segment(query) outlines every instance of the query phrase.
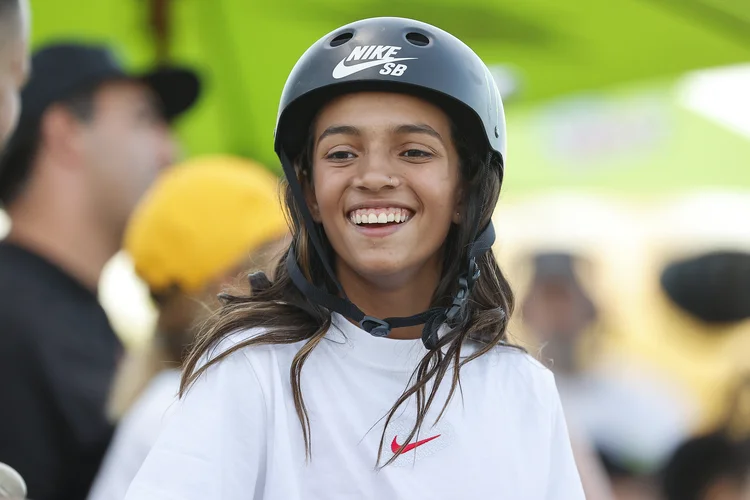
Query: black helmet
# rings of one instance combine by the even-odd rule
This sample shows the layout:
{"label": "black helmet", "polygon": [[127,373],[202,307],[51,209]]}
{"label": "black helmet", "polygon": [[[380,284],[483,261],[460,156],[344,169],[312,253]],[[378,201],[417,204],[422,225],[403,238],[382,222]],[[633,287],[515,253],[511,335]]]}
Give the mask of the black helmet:
{"label": "black helmet", "polygon": [[347,92],[362,90],[389,90],[416,95],[442,104],[459,115],[451,118],[475,129],[471,131],[486,141],[485,145],[500,156],[502,166],[505,157],[506,141],[504,110],[499,92],[490,71],[472,49],[452,35],[434,26],[410,19],[382,17],[358,21],[340,28],[325,36],[312,45],[298,61],[286,82],[281,99],[275,133],[275,150],[279,155],[283,150],[292,160],[301,151],[310,123],[320,106],[332,97]]}
{"label": "black helmet", "polygon": [[462,314],[473,284],[478,277],[476,258],[490,250],[494,240],[494,231],[491,223],[479,233],[479,227],[472,232],[477,236],[468,251],[466,271],[460,278],[452,306],[446,309],[436,308],[408,318],[388,318],[384,320],[367,316],[347,299],[331,268],[325,251],[319,240],[292,162],[302,151],[315,115],[324,104],[335,96],[358,91],[391,91],[412,94],[433,102],[442,107],[461,130],[465,131],[471,145],[495,157],[492,163],[502,170],[505,162],[506,135],[504,112],[500,95],[491,73],[479,57],[463,42],[441,29],[418,21],[401,18],[384,17],[358,21],[340,28],[323,37],[310,47],[295,65],[285,85],[281,99],[275,133],[275,148],[291,188],[300,205],[311,239],[328,275],[337,286],[339,295],[333,295],[308,282],[299,268],[293,247],[287,255],[287,267],[296,286],[313,301],[360,323],[362,328],[376,336],[387,336],[391,328],[426,324],[422,340],[428,348],[433,348],[437,340],[437,327],[445,321],[455,321]]}

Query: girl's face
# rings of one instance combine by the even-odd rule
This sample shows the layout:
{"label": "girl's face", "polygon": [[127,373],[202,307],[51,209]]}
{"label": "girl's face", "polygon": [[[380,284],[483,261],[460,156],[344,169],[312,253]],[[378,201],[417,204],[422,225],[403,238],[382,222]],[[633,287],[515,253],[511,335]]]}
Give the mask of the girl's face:
{"label": "girl's face", "polygon": [[403,94],[362,92],[343,96],[329,103],[319,114],[314,131],[312,189],[308,191],[308,204],[317,222],[321,222],[337,257],[338,273],[355,273],[366,280],[387,288],[400,287],[424,273],[436,275],[442,267],[441,249],[452,223],[459,221],[460,183],[459,159],[452,138],[449,119],[441,109],[424,100]]}

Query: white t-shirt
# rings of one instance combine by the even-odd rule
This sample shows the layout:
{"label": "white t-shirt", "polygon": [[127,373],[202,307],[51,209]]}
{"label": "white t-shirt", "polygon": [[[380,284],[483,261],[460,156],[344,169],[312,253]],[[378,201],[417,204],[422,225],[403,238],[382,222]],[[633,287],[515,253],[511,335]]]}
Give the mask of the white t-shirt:
{"label": "white t-shirt", "polygon": [[179,370],[164,370],[155,376],[132,407],[124,416],[119,423],[114,437],[88,496],[88,500],[123,500],[131,483],[157,439],[164,424],[167,413],[174,405],[179,390],[181,375]]}
{"label": "white t-shirt", "polygon": [[[307,360],[302,371],[302,390],[311,425],[312,460],[306,464],[301,427],[294,406],[289,377],[291,361],[302,344],[264,346],[241,349],[210,368],[180,401],[129,490],[126,500],[172,500],[431,499],[584,500],[553,375],[525,353],[502,346],[464,366],[461,372],[462,392],[457,391],[442,419],[433,426],[450,385],[451,375],[447,375],[420,435],[408,444],[411,449],[386,468],[376,470],[376,459],[384,424],[383,418],[407,386],[419,359],[426,353],[420,340],[393,340],[374,337],[335,314],[332,327]],[[415,420],[414,402],[396,415],[386,431],[383,442],[383,461],[393,456],[392,447],[402,445]],[[258,334],[258,330],[234,334],[222,341],[212,356]],[[477,347],[468,345],[461,352],[466,355]]]}

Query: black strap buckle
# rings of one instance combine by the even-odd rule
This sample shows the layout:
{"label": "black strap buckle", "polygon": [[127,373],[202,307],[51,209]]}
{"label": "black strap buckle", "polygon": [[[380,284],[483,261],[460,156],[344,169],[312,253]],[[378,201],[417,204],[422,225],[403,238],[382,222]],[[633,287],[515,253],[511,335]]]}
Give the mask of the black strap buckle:
{"label": "black strap buckle", "polygon": [[458,317],[464,309],[468,299],[469,291],[469,285],[466,277],[463,276],[458,279],[459,284],[459,288],[454,296],[452,304],[446,314],[446,318],[448,321],[452,321]]}
{"label": "black strap buckle", "polygon": [[471,277],[468,285],[469,291],[473,286],[473,284],[477,281],[481,274],[481,271],[477,263],[475,258],[471,258],[469,262],[469,267],[467,275]]}
{"label": "black strap buckle", "polygon": [[453,299],[453,301],[446,314],[446,320],[452,321],[458,318],[466,307],[471,289],[480,275],[480,269],[476,262],[476,258],[471,258],[469,262],[468,270],[467,274],[461,276],[458,280],[459,287]]}
{"label": "black strap buckle", "polygon": [[383,320],[373,317],[369,316],[365,316],[360,322],[360,327],[372,335],[378,337],[387,337],[391,330],[390,324]]}

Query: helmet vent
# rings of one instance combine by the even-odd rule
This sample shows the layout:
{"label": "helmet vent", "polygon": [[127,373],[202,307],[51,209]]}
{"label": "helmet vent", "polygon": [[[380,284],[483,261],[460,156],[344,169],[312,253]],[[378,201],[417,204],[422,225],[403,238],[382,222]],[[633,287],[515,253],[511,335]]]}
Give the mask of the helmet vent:
{"label": "helmet vent", "polygon": [[332,39],[328,44],[332,47],[336,47],[340,46],[344,44],[353,38],[354,34],[351,32],[345,32],[338,35]]}
{"label": "helmet vent", "polygon": [[424,47],[430,44],[430,39],[425,35],[421,33],[415,32],[410,32],[405,35],[406,40],[413,45],[420,47]]}

